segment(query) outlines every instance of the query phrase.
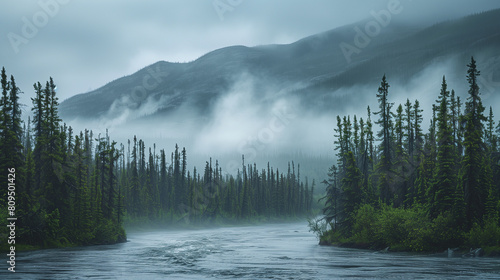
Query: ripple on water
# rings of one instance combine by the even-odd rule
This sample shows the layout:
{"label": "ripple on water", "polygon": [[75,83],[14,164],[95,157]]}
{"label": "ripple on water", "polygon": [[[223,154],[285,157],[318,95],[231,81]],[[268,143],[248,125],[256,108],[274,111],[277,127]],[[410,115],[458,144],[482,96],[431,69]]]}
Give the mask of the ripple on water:
{"label": "ripple on water", "polygon": [[153,262],[159,262],[167,265],[167,263],[181,266],[194,267],[198,261],[208,256],[208,255],[220,253],[220,249],[215,246],[216,245],[211,244],[207,238],[202,238],[204,239],[196,240],[176,241],[153,247],[146,248],[144,252],[140,256]]}
{"label": "ripple on water", "polygon": [[20,270],[14,277],[10,274],[6,276],[5,271],[0,271],[0,279],[141,279],[298,279],[340,279],[351,278],[374,279],[500,279],[500,260],[489,258],[468,259],[396,253],[375,253],[371,251],[340,248],[325,246],[318,246],[316,237],[307,231],[307,223],[296,223],[259,226],[252,226],[199,230],[181,230],[129,233],[130,242],[116,245],[22,252],[16,258],[16,267]]}

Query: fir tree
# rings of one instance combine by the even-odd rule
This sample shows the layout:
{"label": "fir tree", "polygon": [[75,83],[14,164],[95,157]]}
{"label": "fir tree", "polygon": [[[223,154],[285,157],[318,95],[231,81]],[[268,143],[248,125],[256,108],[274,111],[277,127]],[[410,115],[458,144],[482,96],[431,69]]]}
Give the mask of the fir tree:
{"label": "fir tree", "polygon": [[415,100],[413,112],[413,123],[414,123],[413,127],[414,135],[415,157],[418,160],[423,149],[424,141],[423,131],[422,128],[423,117],[422,113],[423,111],[424,110],[420,109],[420,104],[418,100]]}
{"label": "fir tree", "polygon": [[342,198],[343,210],[344,222],[349,229],[352,224],[353,216],[358,207],[363,200],[362,183],[362,174],[357,166],[352,152],[348,152],[346,156],[347,160],[346,175],[342,178],[341,183],[341,188],[343,193]]}
{"label": "fir tree", "polygon": [[377,95],[379,106],[379,111],[374,113],[380,116],[379,118],[375,123],[381,126],[381,129],[377,135],[381,142],[379,146],[380,160],[377,167],[378,173],[377,172],[378,179],[377,183],[381,198],[383,202],[389,202],[392,198],[392,190],[391,192],[392,179],[391,168],[393,163],[392,156],[392,141],[393,137],[392,118],[391,110],[393,103],[388,102],[388,93],[389,85],[387,82],[385,74],[382,79],[380,87],[379,86]]}
{"label": "fir tree", "polygon": [[451,209],[451,211],[456,202],[455,194],[456,184],[455,151],[453,140],[453,130],[450,122],[449,109],[450,99],[449,95],[450,93],[447,89],[447,84],[444,76],[443,79],[442,86],[438,101],[439,103],[437,119],[437,123],[438,129],[437,134],[438,148],[436,166],[433,183],[431,188],[433,189],[431,193],[433,193],[431,209],[431,215],[435,217],[439,214]]}
{"label": "fir tree", "polygon": [[392,115],[390,111],[392,107],[393,103],[388,102],[388,93],[389,85],[387,82],[385,74],[380,85],[377,96],[379,105],[379,111],[373,114],[380,115],[380,117],[375,123],[381,126],[381,130],[378,132],[378,136],[381,141],[379,150],[381,154],[381,169],[386,172],[389,171],[390,167],[392,163],[391,150],[392,145],[391,144],[392,141],[391,136],[391,125]]}
{"label": "fir tree", "polygon": [[486,158],[483,139],[483,122],[487,120],[483,113],[485,109],[481,101],[477,80],[480,73],[477,69],[475,60],[471,57],[471,61],[468,65],[467,78],[469,85],[469,96],[467,100],[465,114],[462,121],[465,123],[464,142],[465,153],[462,159],[460,174],[460,181],[464,194],[468,228],[472,227],[473,223],[481,223],[485,210],[484,204],[488,195],[488,185],[485,179],[492,174],[484,174],[486,161]]}

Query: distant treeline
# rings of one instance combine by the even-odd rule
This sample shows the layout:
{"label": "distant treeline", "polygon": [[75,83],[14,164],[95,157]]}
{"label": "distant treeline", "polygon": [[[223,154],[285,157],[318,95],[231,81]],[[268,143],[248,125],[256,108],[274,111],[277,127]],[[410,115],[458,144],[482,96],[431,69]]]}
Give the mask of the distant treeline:
{"label": "distant treeline", "polygon": [[169,219],[184,219],[188,221],[199,221],[214,220],[218,218],[227,220],[246,219],[257,216],[268,217],[284,217],[300,215],[307,213],[311,210],[314,181],[310,189],[306,178],[305,186],[300,180],[300,165],[296,172],[294,162],[288,165],[287,173],[281,173],[268,165],[266,169],[259,170],[255,164],[246,165],[242,156],[242,165],[236,176],[224,174],[217,160],[214,165],[211,159],[206,164],[202,174],[194,166],[192,174],[187,168],[187,156],[184,147],[181,152],[176,144],[175,151],[170,156],[171,164],[167,164],[165,151],[161,150],[159,155],[149,149],[147,163],[144,142],[134,137],[132,147],[128,147],[128,151],[132,150],[121,163],[122,167],[119,172],[121,176],[120,185],[125,189],[124,196],[127,202],[126,209],[131,217],[143,217]]}
{"label": "distant treeline", "polygon": [[[169,163],[164,149],[157,154],[155,146],[146,153],[145,143],[135,137],[128,143],[127,152],[123,144],[119,145],[107,135],[95,135],[89,130],[76,133],[59,118],[55,84],[52,78],[43,86],[39,82],[34,84],[33,114],[25,124],[22,120],[19,99],[20,91],[12,75],[8,81],[4,67],[1,74],[2,95],[0,101],[0,183],[7,185],[9,169],[15,168],[16,178],[15,190],[16,242],[41,247],[77,244],[96,244],[120,242],[127,239],[122,224],[127,219],[134,221],[145,220],[178,223],[194,223],[210,221],[231,221],[270,217],[287,217],[303,215],[310,211],[314,186],[300,180],[300,168],[292,162],[285,173],[275,170],[268,164],[266,169],[258,170],[257,165],[246,165],[244,159],[236,177],[224,174],[217,161],[213,164],[211,158],[202,172],[187,170],[187,151],[176,146]],[[1,203],[5,208],[0,213],[0,219],[7,221],[7,189],[0,196]],[[0,234],[2,244],[7,244],[7,227],[2,227]]]}
{"label": "distant treeline", "polygon": [[469,85],[468,97],[464,104],[453,90],[449,91],[445,77],[443,77],[441,89],[436,101],[432,108],[432,117],[428,133],[422,131],[422,110],[418,101],[401,104],[394,109],[388,97],[389,85],[384,74],[377,94],[379,110],[373,113],[378,117],[374,123],[380,127],[375,136],[370,108],[366,119],[346,116],[337,118],[335,149],[339,161],[331,167],[327,185],[326,204],[324,209],[325,219],[331,228],[327,230],[316,227],[320,232],[322,243],[348,243],[363,247],[384,248],[388,246],[395,249],[419,251],[426,250],[438,250],[463,246],[484,247],[496,250],[500,249],[500,160],[499,141],[500,125],[495,127],[493,109],[489,107],[489,114],[485,115],[478,84],[479,72],[473,57],[468,65],[467,78]]}

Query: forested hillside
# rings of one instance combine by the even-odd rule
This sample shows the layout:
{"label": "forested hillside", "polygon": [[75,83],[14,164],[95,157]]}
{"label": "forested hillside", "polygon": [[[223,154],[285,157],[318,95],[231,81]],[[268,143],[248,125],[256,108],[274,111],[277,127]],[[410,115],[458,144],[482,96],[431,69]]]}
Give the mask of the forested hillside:
{"label": "forested hillside", "polygon": [[[110,120],[122,112],[115,108],[135,110],[143,108],[146,112],[135,117],[142,118],[157,116],[169,118],[169,114],[180,108],[189,104],[193,115],[210,116],[214,109],[214,102],[232,89],[236,80],[243,74],[256,80],[255,95],[267,93],[259,98],[263,108],[281,97],[280,93],[285,93],[288,98],[298,98],[304,108],[319,111],[336,112],[364,97],[364,91],[358,91],[348,95],[344,94],[344,90],[353,86],[370,85],[378,82],[380,69],[384,69],[394,82],[407,83],[419,75],[430,65],[448,60],[459,61],[470,53],[476,53],[478,61],[489,62],[491,69],[500,69],[499,61],[487,59],[498,56],[500,8],[428,26],[413,26],[406,24],[396,17],[372,36],[357,32],[370,24],[370,18],[307,37],[289,44],[254,46],[256,47],[236,46],[226,47],[212,51],[189,63],[174,63],[159,61],[128,76],[119,78],[93,91],[76,95],[63,101],[61,105],[61,115],[69,121],[77,118]],[[459,67],[449,69],[448,77],[452,79],[459,76]],[[362,34],[366,37],[362,47],[355,41]],[[148,100],[154,103],[156,111],[147,107]],[[348,44],[348,52],[340,47]]]}
{"label": "forested hillside", "polygon": [[[300,166],[292,162],[284,173],[269,165],[261,170],[255,165],[245,163],[244,158],[236,176],[224,173],[217,160],[209,159],[201,173],[195,168],[191,171],[187,170],[187,151],[176,146],[175,151],[168,156],[165,150],[156,151],[156,145],[147,149],[145,142],[135,137],[125,145],[112,141],[109,135],[94,135],[91,130],[75,132],[59,118],[55,82],[51,79],[43,86],[39,82],[34,84],[32,115],[25,124],[22,120],[19,99],[21,92],[12,75],[9,80],[3,67],[1,75],[2,94],[0,105],[1,112],[0,117],[0,181],[9,185],[9,190],[2,193],[0,201],[9,211],[1,211],[1,219],[16,218],[16,243],[40,247],[115,243],[126,241],[126,235],[122,225],[126,221],[145,223],[150,222],[162,222],[166,225],[218,222],[223,223],[258,219],[297,217],[309,213],[313,201],[314,181],[310,186],[307,177],[304,184],[300,177]],[[7,245],[8,229],[4,226],[0,232],[2,246]]]}
{"label": "forested hillside", "polygon": [[379,108],[373,113],[368,106],[368,113],[365,119],[355,116],[337,117],[335,148],[339,162],[331,167],[325,200],[324,219],[329,226],[328,230],[318,224],[312,224],[320,234],[320,243],[334,243],[369,248],[390,248],[396,250],[433,251],[458,247],[483,247],[487,252],[498,251],[500,247],[500,222],[499,218],[500,204],[500,159],[499,142],[500,124],[495,126],[493,107],[486,109],[481,100],[478,78],[481,74],[473,57],[468,65],[467,78],[469,85],[467,100],[461,100],[449,86],[443,75],[441,90],[436,89],[436,102],[432,107],[432,116],[428,133],[423,132],[423,110],[417,100],[395,106],[390,100],[390,87],[387,77],[383,76],[377,95]]}

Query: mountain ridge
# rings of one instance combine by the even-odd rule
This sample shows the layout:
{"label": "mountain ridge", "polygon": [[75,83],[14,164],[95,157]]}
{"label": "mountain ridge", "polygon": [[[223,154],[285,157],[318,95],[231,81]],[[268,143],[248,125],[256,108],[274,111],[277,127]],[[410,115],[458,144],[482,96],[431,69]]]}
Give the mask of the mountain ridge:
{"label": "mountain ridge", "polygon": [[[500,34],[497,30],[500,25],[500,9],[475,14],[423,27],[406,26],[395,19],[389,25],[382,28],[378,35],[370,38],[368,45],[361,49],[360,53],[352,55],[349,62],[338,45],[345,43],[353,45],[356,32],[354,28],[367,23],[369,19],[305,37],[290,44],[276,45],[263,45],[251,47],[238,45],[221,48],[207,53],[188,63],[175,63],[160,61],[145,67],[130,75],[119,78],[93,91],[76,95],[61,102],[60,113],[64,120],[79,118],[105,118],[112,117],[113,109],[118,112],[124,108],[137,109],[149,102],[163,102],[153,114],[163,114],[187,104],[204,114],[210,112],[214,103],[223,93],[228,91],[239,77],[245,74],[252,76],[260,85],[271,84],[288,92],[292,96],[304,96],[303,92],[307,92],[307,97],[302,97],[305,104],[323,111],[338,98],[333,93],[342,88],[360,84],[374,84],[380,79],[381,73],[385,73],[395,81],[405,82],[434,62],[450,56],[468,57],[489,51],[491,56],[499,56]],[[495,70],[500,66],[494,65]]]}

